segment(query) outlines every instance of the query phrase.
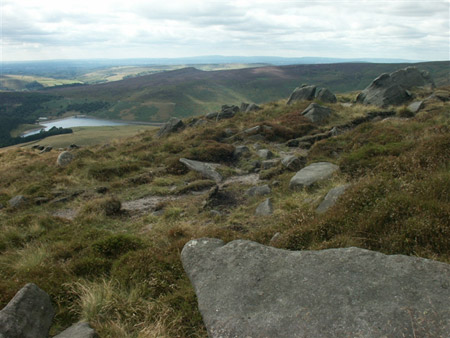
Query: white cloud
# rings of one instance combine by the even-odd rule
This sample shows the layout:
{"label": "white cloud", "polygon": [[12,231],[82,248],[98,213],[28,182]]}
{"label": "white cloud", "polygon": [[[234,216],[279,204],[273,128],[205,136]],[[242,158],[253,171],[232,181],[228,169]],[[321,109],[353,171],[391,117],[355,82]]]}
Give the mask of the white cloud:
{"label": "white cloud", "polygon": [[59,58],[120,57],[169,57],[220,54],[232,55],[322,56],[327,57],[376,57],[422,59],[449,59],[449,1],[443,1],[311,1],[239,0],[227,1],[137,0],[117,1],[67,0],[63,1],[43,0],[3,0],[1,7],[2,15],[2,55],[4,60]]}

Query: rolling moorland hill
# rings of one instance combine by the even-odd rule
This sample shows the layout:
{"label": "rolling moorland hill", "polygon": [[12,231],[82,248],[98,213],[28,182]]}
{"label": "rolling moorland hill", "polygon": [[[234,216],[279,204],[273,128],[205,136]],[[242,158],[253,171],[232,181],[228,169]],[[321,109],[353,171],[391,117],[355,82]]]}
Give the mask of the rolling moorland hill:
{"label": "rolling moorland hill", "polygon": [[[27,283],[33,282],[49,294],[56,313],[50,333],[54,335],[79,320],[88,321],[101,337],[206,337],[207,333],[200,314],[193,288],[182,267],[180,253],[187,241],[201,237],[217,238],[227,242],[240,238],[288,250],[318,250],[332,248],[358,247],[383,253],[415,256],[450,263],[450,87],[413,89],[414,101],[422,101],[412,109],[404,105],[382,108],[355,102],[357,93],[338,94],[336,103],[317,102],[329,115],[316,123],[301,114],[310,105],[311,101],[286,102],[289,93],[281,100],[264,103],[258,111],[238,112],[226,119],[187,118],[169,133],[149,130],[127,139],[79,148],[73,147],[56,164],[62,149],[42,153],[30,145],[0,152],[0,309]],[[333,171],[314,184],[302,187],[294,178],[297,171],[320,162]],[[326,207],[322,203],[332,189],[341,191],[340,197]],[[200,79],[204,73],[185,69],[185,73]],[[413,323],[418,332],[428,329],[419,321]],[[110,85],[96,87],[106,96]],[[76,93],[81,96],[88,88],[79,87]],[[272,79],[279,68],[269,68]],[[146,79],[132,79],[135,86]],[[57,91],[62,95],[70,89]]]}
{"label": "rolling moorland hill", "polygon": [[188,117],[217,110],[224,104],[247,102],[262,103],[287,97],[293,89],[304,83],[311,83],[328,88],[335,92],[340,93],[364,89],[377,75],[411,65],[415,65],[430,73],[438,86],[450,84],[448,70],[450,62],[430,62],[417,64],[386,64],[352,63],[279,66],[250,68],[235,70],[211,71],[200,71],[193,67],[97,85],[50,89],[44,92],[63,98],[48,107],[55,114],[55,107],[67,106],[67,102],[83,104],[95,102],[108,102],[104,109],[92,111],[93,115],[109,118],[118,118],[158,122],[166,122],[171,116]]}
{"label": "rolling moorland hill", "polygon": [[[57,87],[41,91],[23,92],[0,92],[0,147],[20,143],[21,139],[12,137],[11,132],[24,129],[23,125],[33,124],[40,116],[57,117],[85,114],[103,118],[158,122],[166,122],[171,116],[186,117],[216,111],[224,104],[238,104],[242,102],[262,103],[287,97],[293,89],[304,83],[311,83],[329,88],[338,93],[364,89],[379,73],[389,72],[409,64],[340,63],[340,64],[297,65],[274,67],[261,67],[231,70],[213,71],[201,71],[195,68],[186,68],[97,85]],[[450,83],[448,71],[450,62],[431,62],[418,64],[421,68],[429,72],[437,85],[445,85]]]}

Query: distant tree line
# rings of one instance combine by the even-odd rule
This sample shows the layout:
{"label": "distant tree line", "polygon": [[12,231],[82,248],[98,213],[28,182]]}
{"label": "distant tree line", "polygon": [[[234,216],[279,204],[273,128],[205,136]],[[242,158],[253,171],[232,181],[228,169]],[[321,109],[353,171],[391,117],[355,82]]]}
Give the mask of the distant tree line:
{"label": "distant tree line", "polygon": [[73,130],[69,128],[62,128],[52,127],[50,130],[46,131],[42,130],[38,133],[24,137],[10,137],[6,139],[0,139],[0,147],[4,147],[22,143],[24,143],[41,139],[51,136],[55,136],[56,135],[73,133]]}
{"label": "distant tree line", "polygon": [[[56,98],[56,97],[39,93],[9,92],[0,92],[0,147],[2,147],[30,141],[35,139],[31,139],[19,137],[11,137],[11,131],[15,129],[22,124],[33,124],[36,120],[43,112],[42,104]],[[43,138],[52,135],[69,132],[72,131],[53,130],[50,134],[50,131],[32,136],[36,139]]]}

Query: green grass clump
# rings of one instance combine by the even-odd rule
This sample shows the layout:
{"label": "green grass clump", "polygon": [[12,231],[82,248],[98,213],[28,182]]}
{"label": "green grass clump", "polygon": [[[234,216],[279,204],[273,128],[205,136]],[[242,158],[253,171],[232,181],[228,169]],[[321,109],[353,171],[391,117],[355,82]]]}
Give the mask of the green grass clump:
{"label": "green grass clump", "polygon": [[145,284],[145,296],[155,298],[174,289],[178,279],[183,276],[183,270],[177,256],[169,255],[160,249],[152,248],[130,252],[124,255],[114,263],[111,273],[111,277],[117,280],[123,285],[130,287]]}
{"label": "green grass clump", "polygon": [[234,147],[231,145],[225,143],[221,143],[213,140],[208,140],[201,142],[197,147],[191,148],[185,153],[185,157],[189,158],[189,159],[207,162],[219,162],[223,163],[226,162],[230,162],[233,158]]}
{"label": "green grass clump", "polygon": [[130,251],[138,250],[144,246],[142,240],[138,237],[126,234],[112,234],[112,235],[94,242],[92,245],[93,249],[97,254],[106,258],[116,258]]}
{"label": "green grass clump", "polygon": [[114,164],[106,165],[102,163],[96,163],[92,164],[88,171],[89,176],[98,180],[102,181],[106,181],[112,178],[117,177],[121,177],[132,172],[138,171],[141,167],[137,164],[131,163],[118,163]]}

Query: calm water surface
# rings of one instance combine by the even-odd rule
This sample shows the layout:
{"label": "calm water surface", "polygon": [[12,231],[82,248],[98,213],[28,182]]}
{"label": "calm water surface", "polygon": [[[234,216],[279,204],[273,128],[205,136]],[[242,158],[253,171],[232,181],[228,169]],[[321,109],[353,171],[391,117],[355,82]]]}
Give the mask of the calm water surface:
{"label": "calm water surface", "polygon": [[89,126],[114,126],[134,124],[145,124],[143,123],[131,123],[114,121],[108,120],[104,120],[95,118],[77,117],[70,117],[66,118],[57,120],[45,121],[39,123],[46,128],[43,128],[25,133],[22,135],[23,137],[39,133],[42,129],[47,131],[53,127],[61,128],[67,128]]}

